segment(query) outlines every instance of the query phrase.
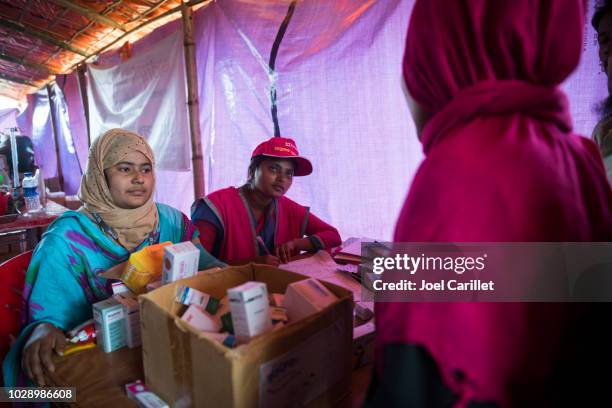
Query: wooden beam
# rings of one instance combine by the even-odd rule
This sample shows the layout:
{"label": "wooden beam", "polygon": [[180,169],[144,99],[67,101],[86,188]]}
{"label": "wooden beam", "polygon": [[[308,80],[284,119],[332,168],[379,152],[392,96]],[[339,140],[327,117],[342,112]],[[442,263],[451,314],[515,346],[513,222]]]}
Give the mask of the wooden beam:
{"label": "wooden beam", "polygon": [[124,32],[126,31],[125,27],[121,24],[103,15],[98,13],[93,9],[77,4],[74,2],[66,0],[50,0],[54,3],[69,9],[81,15],[85,16],[91,20],[94,20],[105,25],[115,28]]}
{"label": "wooden beam", "polygon": [[10,30],[20,32],[37,38],[46,42],[54,45],[82,56],[87,57],[87,53],[65,42],[66,41],[59,40],[49,35],[29,28],[23,25],[7,19],[6,20],[3,16],[0,20],[0,25]]}
{"label": "wooden beam", "polygon": [[35,69],[48,75],[57,75],[59,74],[54,72],[44,65],[39,64],[30,62],[26,62],[23,58],[19,58],[6,53],[0,52],[0,59],[7,61],[26,67],[30,68]]}
{"label": "wooden beam", "polygon": [[157,9],[169,0],[161,0],[156,4],[152,6],[148,9],[134,18],[129,21],[129,23],[137,22],[141,20]]}
{"label": "wooden beam", "polygon": [[22,22],[24,17],[29,13],[31,6],[33,2],[29,1],[28,1],[23,8],[22,8],[17,21],[20,23]]}
{"label": "wooden beam", "polygon": [[189,119],[192,154],[192,170],[194,181],[194,196],[196,200],[205,196],[205,187],[203,158],[201,142],[201,132],[199,118],[198,86],[193,28],[193,19],[191,7],[183,6],[181,11],[183,27],[185,68],[187,81],[187,100]]}
{"label": "wooden beam", "polygon": [[35,84],[27,80],[22,79],[14,77],[11,76],[3,73],[0,73],[0,79],[16,83],[33,87],[37,87]]}
{"label": "wooden beam", "polygon": [[71,72],[79,65],[85,62],[89,59],[104,52],[123,40],[130,35],[154,22],[181,11],[183,6],[190,7],[204,3],[210,3],[214,0],[191,0],[161,14],[128,31],[105,46],[92,53],[70,67],[66,72]]}
{"label": "wooden beam", "polygon": [[[91,20],[89,23],[79,30],[73,34],[67,42],[71,43],[79,36],[84,33],[92,27],[95,22]],[[105,16],[112,11],[117,7],[123,3],[123,0],[114,0],[114,2],[105,8],[100,14]],[[60,49],[54,53],[47,58],[43,63],[44,65],[49,61],[51,61],[59,54],[64,50]],[[68,72],[71,72],[73,68],[81,62],[79,62],[71,67]]]}

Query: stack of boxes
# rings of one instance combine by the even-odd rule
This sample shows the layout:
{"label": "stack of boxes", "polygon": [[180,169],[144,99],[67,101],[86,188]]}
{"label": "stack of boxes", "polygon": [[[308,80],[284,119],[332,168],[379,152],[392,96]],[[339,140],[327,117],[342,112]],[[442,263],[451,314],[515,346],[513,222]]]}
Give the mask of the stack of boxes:
{"label": "stack of boxes", "polygon": [[[199,251],[190,241],[172,245],[168,241],[160,244],[146,247],[142,250],[131,255],[122,275],[123,282],[112,282],[113,297],[92,305],[99,346],[108,353],[125,346],[132,348],[141,345],[139,305],[136,295],[155,289],[163,284],[195,275],[198,271]],[[181,294],[185,297],[184,301],[195,302],[197,297],[200,303],[204,302],[203,294],[187,290]]]}

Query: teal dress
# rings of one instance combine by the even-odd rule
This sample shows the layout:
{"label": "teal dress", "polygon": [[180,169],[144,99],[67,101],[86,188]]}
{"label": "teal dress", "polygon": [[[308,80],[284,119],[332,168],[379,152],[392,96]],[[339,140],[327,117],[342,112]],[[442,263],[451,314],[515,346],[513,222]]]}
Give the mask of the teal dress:
{"label": "teal dress", "polygon": [[[111,296],[110,281],[100,276],[106,270],[128,259],[130,252],[103,232],[97,224],[84,214],[73,211],[67,211],[51,224],[35,250],[27,274],[23,293],[24,309],[22,328],[19,336],[7,355],[3,364],[3,374],[5,386],[25,386],[31,384],[22,371],[20,365],[22,348],[36,325],[45,322],[51,323],[62,330],[67,331],[87,320],[92,318],[92,304]],[[198,231],[184,214],[174,208],[158,203],[159,227],[152,236],[159,236],[158,242],[168,241],[175,243],[190,241],[198,236]],[[200,252],[199,270],[225,265],[212,256],[198,244]],[[150,244],[150,240],[146,240],[133,251],[141,249]]]}

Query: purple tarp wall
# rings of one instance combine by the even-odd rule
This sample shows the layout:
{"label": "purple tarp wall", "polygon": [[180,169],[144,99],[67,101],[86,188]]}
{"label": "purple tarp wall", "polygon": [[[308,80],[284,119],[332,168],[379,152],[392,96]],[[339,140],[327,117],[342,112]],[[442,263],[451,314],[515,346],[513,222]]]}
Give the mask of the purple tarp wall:
{"label": "purple tarp wall", "polygon": [[[64,191],[68,194],[76,194],[79,187],[82,173],[81,166],[85,166],[87,154],[87,141],[85,132],[85,139],[77,140],[73,138],[73,132],[80,137],[78,123],[85,121],[82,108],[73,110],[72,114],[77,119],[73,122],[70,118],[70,109],[66,102],[61,86],[65,86],[75,78],[60,76],[53,88],[53,94],[55,110],[54,115],[57,121],[60,158],[64,183]],[[17,119],[18,125],[23,133],[32,137],[35,150],[35,158],[45,179],[57,177],[57,158],[51,120],[49,98],[45,87],[37,92],[28,96],[28,107]],[[71,86],[65,87],[72,93]],[[77,157],[77,147],[81,149]]]}

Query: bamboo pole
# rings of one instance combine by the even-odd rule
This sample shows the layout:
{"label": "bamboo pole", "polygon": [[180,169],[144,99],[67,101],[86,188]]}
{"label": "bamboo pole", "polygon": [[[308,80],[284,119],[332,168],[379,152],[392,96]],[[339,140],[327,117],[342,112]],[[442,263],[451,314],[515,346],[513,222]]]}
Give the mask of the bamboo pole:
{"label": "bamboo pole", "polygon": [[192,8],[184,4],[181,10],[182,17],[184,40],[184,46],[185,66],[187,82],[187,103],[188,107],[192,154],[192,169],[194,180],[194,189],[195,199],[202,198],[205,194],[205,189],[203,159],[201,141],[201,133],[199,119],[199,111],[198,88],[194,38],[193,33],[193,17]]}
{"label": "bamboo pole", "polygon": [[0,60],[5,60],[25,67],[34,69],[43,73],[47,75],[57,75],[57,73],[50,70],[47,66],[40,64],[30,62],[26,62],[23,58],[19,58],[4,52],[0,52]]}
{"label": "bamboo pole", "polygon": [[142,29],[151,24],[167,17],[180,11],[182,11],[183,7],[189,7],[205,3],[209,4],[214,0],[191,0],[154,17],[131,29],[115,39],[113,41],[94,52],[86,56],[74,64],[67,70],[64,72],[71,72],[80,64],[88,62],[88,60],[95,56],[103,53],[117,44],[125,40],[132,34]]}
{"label": "bamboo pole", "polygon": [[55,103],[53,97],[54,93],[51,84],[47,84],[46,86],[49,103],[49,107],[52,126],[52,130],[55,144],[55,150],[57,165],[58,180],[60,187],[60,191],[64,191],[64,185],[63,172],[61,162],[60,149],[58,133],[57,120],[55,116],[56,109],[55,108]]}
{"label": "bamboo pole", "polygon": [[33,87],[37,87],[36,84],[32,83],[31,81],[15,77],[2,73],[0,73],[0,79],[16,83]]}

